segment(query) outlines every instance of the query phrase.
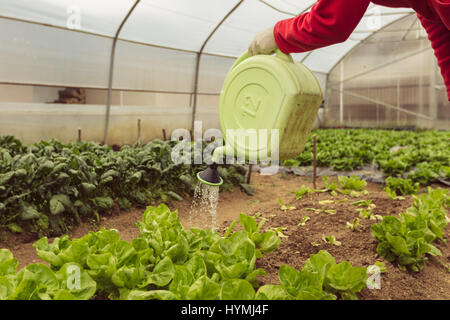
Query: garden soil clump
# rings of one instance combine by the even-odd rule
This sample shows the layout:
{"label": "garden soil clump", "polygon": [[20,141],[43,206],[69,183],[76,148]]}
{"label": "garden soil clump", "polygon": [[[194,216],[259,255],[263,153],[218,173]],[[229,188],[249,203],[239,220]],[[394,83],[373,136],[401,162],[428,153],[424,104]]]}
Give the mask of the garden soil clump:
{"label": "garden soil clump", "polygon": [[[382,260],[387,268],[387,272],[381,274],[380,290],[364,288],[357,296],[361,299],[450,299],[450,275],[446,269],[450,263],[450,250],[448,242],[437,241],[435,245],[441,250],[443,256],[431,257],[420,272],[401,271],[396,264],[385,261],[376,254],[377,241],[371,236],[370,225],[377,221],[360,218],[361,229],[353,232],[346,227],[346,222],[350,222],[359,215],[352,202],[371,199],[376,206],[373,212],[382,216],[395,215],[406,210],[412,203],[412,197],[407,195],[405,200],[391,200],[378,184],[369,183],[367,187],[369,194],[354,198],[340,194],[333,198],[329,192],[308,194],[299,200],[295,200],[295,195],[290,192],[299,189],[302,185],[313,188],[312,178],[283,174],[268,176],[253,173],[251,183],[256,195],[251,198],[236,186],[233,192],[221,192],[217,209],[217,220],[218,230],[221,234],[242,213],[255,216],[259,222],[262,218],[268,219],[262,229],[283,227],[281,244],[277,250],[257,260],[257,266],[265,269],[268,275],[258,278],[261,284],[278,284],[278,268],[285,263],[299,270],[311,254],[326,250],[333,255],[337,262],[348,261],[354,266],[366,267]],[[80,238],[91,230],[96,231],[101,227],[117,229],[124,240],[129,241],[140,233],[135,223],[142,218],[144,208],[135,208],[125,212],[117,208],[109,215],[105,215],[97,225],[87,221],[76,227],[70,234],[70,238]],[[19,236],[4,230],[0,235],[0,248],[9,248],[19,261],[19,269],[30,263],[41,262],[32,246],[37,239],[25,234]],[[184,226],[189,227],[189,214],[191,199],[180,201],[173,201],[168,205],[172,209],[178,209],[180,219]],[[340,247],[325,243],[321,237],[325,236],[333,236],[341,243]],[[336,210],[335,214],[312,212],[306,208],[322,208]],[[278,202],[280,198],[285,205],[295,206],[293,210],[282,211]],[[311,217],[304,226],[297,226],[304,216]],[[450,226],[444,228],[444,238],[449,240]],[[338,200],[333,203],[319,205],[319,200]],[[317,188],[323,188],[323,183],[319,177]],[[432,187],[443,187],[441,184]],[[311,243],[319,244],[314,247]]]}

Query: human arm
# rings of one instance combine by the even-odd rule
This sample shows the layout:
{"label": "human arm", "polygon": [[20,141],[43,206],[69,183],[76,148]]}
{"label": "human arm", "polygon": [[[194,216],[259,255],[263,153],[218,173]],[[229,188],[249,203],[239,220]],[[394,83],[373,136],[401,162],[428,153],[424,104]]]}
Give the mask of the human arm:
{"label": "human arm", "polygon": [[418,14],[418,17],[422,25],[427,33],[439,65],[444,81],[447,91],[448,98],[450,102],[450,30],[446,27],[442,21],[438,20],[430,20]]}

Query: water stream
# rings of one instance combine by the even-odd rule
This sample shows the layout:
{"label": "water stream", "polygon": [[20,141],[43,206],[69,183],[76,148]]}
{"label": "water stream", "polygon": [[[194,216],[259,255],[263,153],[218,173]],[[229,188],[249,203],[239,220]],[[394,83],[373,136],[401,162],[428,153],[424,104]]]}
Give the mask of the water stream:
{"label": "water stream", "polygon": [[189,214],[189,223],[190,227],[194,227],[204,229],[211,229],[214,233],[216,229],[216,212],[219,196],[219,186],[212,186],[208,185],[198,182],[195,189],[194,193],[194,197],[191,206]]}

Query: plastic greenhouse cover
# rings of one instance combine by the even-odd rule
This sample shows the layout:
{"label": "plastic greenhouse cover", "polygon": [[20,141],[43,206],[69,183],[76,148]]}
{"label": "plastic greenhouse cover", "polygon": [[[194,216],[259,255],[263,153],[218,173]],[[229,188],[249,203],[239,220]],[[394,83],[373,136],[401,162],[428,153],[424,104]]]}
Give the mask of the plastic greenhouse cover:
{"label": "plastic greenhouse cover", "polygon": [[[46,61],[56,57],[57,62],[61,61],[60,70],[54,70],[53,77],[44,76],[39,83],[47,83],[51,82],[66,83],[79,82],[68,79],[74,68],[69,66],[73,60],[76,66],[83,63],[101,65],[102,70],[107,67],[110,41],[99,41],[106,46],[100,50],[99,45],[88,48],[92,42],[97,42],[99,38],[92,35],[78,36],[76,32],[67,31],[60,28],[72,29],[112,37],[135,1],[131,0],[0,0],[0,21],[3,27],[7,27],[2,36],[2,43],[8,43],[9,49],[2,49],[2,59],[15,58],[18,51],[26,50],[35,55],[34,61],[45,61],[41,69],[46,66]],[[239,0],[141,0],[125,24],[120,35],[120,39],[131,40],[138,43],[147,44],[197,52],[210,33],[228,12],[237,4]],[[281,19],[285,19],[309,9],[316,1],[284,0],[245,0],[237,10],[233,12],[211,38],[203,52],[208,53],[236,57],[246,50],[250,42],[259,31],[272,25]],[[343,43],[306,53],[294,54],[295,60],[303,60],[304,64],[314,71],[328,73],[337,62],[362,40],[392,22],[406,15],[411,9],[395,9],[371,5],[350,39]],[[28,27],[12,28],[2,18],[9,18],[34,22],[59,27],[59,31],[67,34],[67,38],[86,49],[73,49],[63,36],[58,35],[58,43],[50,44],[55,38],[55,32],[47,27],[41,29]],[[126,71],[127,62],[118,63],[122,73],[129,74],[131,69]],[[130,85],[122,84],[127,87],[147,87],[141,84]],[[61,50],[61,54],[52,54],[52,50]],[[17,42],[16,31],[23,40]],[[186,82],[179,87],[186,88],[190,85]],[[33,32],[26,34],[25,29],[33,29]],[[65,76],[58,76],[56,72],[62,72]],[[104,65],[99,61],[105,57]],[[189,57],[189,69],[192,62]],[[38,43],[45,43],[44,48]]]}
{"label": "plastic greenhouse cover", "polygon": [[60,27],[113,36],[125,16],[134,3],[134,0],[0,0],[0,15],[30,21],[47,24]]}
{"label": "plastic greenhouse cover", "polygon": [[220,21],[234,6],[239,1],[207,0],[171,0],[167,1],[155,0],[141,0],[141,1],[124,27],[119,37],[126,39],[163,46],[195,51],[199,51],[204,41]]}

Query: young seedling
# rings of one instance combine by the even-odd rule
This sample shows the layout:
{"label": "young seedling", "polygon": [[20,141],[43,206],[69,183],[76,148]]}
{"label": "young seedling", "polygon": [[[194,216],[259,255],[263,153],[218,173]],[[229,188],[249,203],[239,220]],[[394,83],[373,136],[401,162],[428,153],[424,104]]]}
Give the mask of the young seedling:
{"label": "young seedling", "polygon": [[340,246],[341,244],[341,242],[337,240],[336,239],[335,237],[331,235],[332,236],[327,236],[323,235],[322,238],[322,239],[325,243],[337,246]]}
{"label": "young seedling", "polygon": [[301,199],[306,195],[313,192],[311,189],[305,186],[300,186],[302,187],[298,190],[291,191],[291,193],[295,194],[296,198],[296,200],[300,200]]}
{"label": "young seedling", "polygon": [[305,226],[307,221],[311,220],[310,219],[310,217],[308,216],[304,216],[301,220],[297,225],[298,226]]}
{"label": "young seedling", "polygon": [[379,273],[384,273],[388,270],[387,269],[384,263],[380,261],[376,261],[373,265],[371,265],[366,269],[370,270],[377,269]]}
{"label": "young seedling", "polygon": [[323,180],[325,187],[324,189],[314,190],[314,192],[327,192],[329,191],[337,195],[336,191],[338,186],[336,181],[335,181],[331,183],[330,184],[328,176],[323,176]]}
{"label": "young seedling", "polygon": [[359,219],[360,218],[355,217],[351,223],[350,222],[346,222],[346,227],[350,229],[352,231],[357,231],[360,226]]}
{"label": "young seedling", "polygon": [[389,187],[387,187],[383,190],[386,192],[390,199],[395,200],[403,200],[406,198],[402,196],[397,196],[394,190],[393,192]]}
{"label": "young seedling", "polygon": [[333,215],[337,213],[338,212],[334,209],[325,209],[325,207],[320,208],[322,209],[310,208],[305,208],[305,210],[309,211],[313,211],[315,213],[327,213],[331,215]]}
{"label": "young seedling", "polygon": [[375,214],[374,214],[372,210],[374,208],[369,206],[367,209],[365,209],[361,208],[356,210],[359,212],[359,217],[371,220],[379,220],[381,221],[383,219],[381,215]]}
{"label": "young seedling", "polygon": [[296,208],[296,207],[288,205],[284,205],[282,199],[280,198],[279,197],[278,202],[280,206],[280,209],[285,212],[285,211],[290,210],[295,210]]}
{"label": "young seedling", "polygon": [[268,230],[270,230],[274,231],[276,233],[279,238],[287,238],[289,237],[285,235],[281,232],[284,231],[288,229],[285,227],[276,227],[278,228],[273,227]]}
{"label": "young seedling", "polygon": [[310,244],[315,247],[320,246],[320,243],[315,242],[311,242]]}
{"label": "young seedling", "polygon": [[351,197],[353,198],[357,198],[363,195],[369,195],[369,192],[366,190],[361,191],[361,192],[353,190],[345,190],[341,193],[347,194]]}
{"label": "young seedling", "polygon": [[320,205],[333,204],[336,202],[333,200],[320,200],[319,203]]}
{"label": "young seedling", "polygon": [[444,268],[447,273],[450,273],[450,264],[447,263],[446,265],[443,261],[439,260],[440,265]]}
{"label": "young seedling", "polygon": [[357,206],[363,206],[367,207],[372,204],[372,200],[358,200],[360,201],[356,201],[352,203],[352,205]]}

